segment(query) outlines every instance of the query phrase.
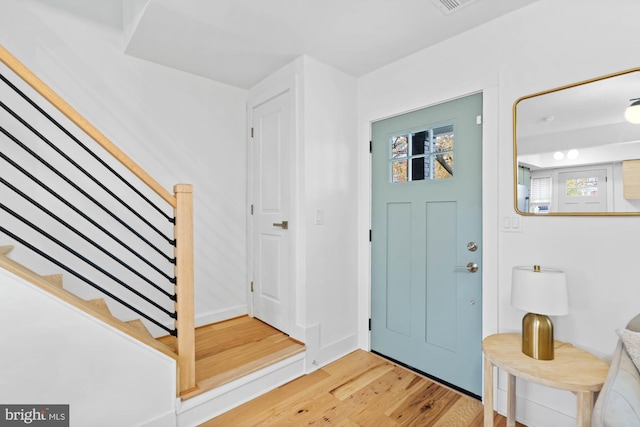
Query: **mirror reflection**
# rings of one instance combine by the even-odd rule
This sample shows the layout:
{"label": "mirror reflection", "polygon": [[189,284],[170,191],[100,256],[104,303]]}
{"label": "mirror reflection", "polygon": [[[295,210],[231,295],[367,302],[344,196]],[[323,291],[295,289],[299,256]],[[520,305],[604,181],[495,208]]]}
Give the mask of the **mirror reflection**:
{"label": "mirror reflection", "polygon": [[520,98],[514,105],[515,206],[518,213],[538,215],[640,215],[640,67],[622,72]]}

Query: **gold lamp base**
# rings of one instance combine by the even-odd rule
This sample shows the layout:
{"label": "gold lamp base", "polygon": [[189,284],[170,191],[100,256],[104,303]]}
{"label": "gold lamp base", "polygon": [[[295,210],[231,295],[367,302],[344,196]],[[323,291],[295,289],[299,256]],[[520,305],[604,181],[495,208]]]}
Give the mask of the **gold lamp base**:
{"label": "gold lamp base", "polygon": [[554,360],[554,349],[553,326],[551,319],[548,316],[534,313],[529,313],[522,319],[522,352],[528,356],[540,360]]}

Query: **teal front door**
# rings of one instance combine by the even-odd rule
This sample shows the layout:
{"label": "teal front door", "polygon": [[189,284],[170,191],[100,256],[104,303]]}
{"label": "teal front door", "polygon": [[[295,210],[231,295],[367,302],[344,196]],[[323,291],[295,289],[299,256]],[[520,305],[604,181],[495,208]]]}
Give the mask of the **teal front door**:
{"label": "teal front door", "polygon": [[481,124],[482,94],[476,94],[373,123],[372,128],[372,255],[371,347],[373,351],[407,365],[477,396],[481,394],[482,243],[481,192],[482,128]]}

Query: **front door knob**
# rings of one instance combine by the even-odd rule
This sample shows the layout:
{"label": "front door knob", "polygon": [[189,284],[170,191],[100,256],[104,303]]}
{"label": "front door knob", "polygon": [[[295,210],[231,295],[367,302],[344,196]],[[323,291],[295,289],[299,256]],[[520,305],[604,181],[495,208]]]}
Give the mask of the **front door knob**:
{"label": "front door knob", "polygon": [[470,273],[474,273],[478,271],[478,264],[473,262],[469,262],[466,266],[456,266],[455,269],[458,270],[466,270],[470,272]]}

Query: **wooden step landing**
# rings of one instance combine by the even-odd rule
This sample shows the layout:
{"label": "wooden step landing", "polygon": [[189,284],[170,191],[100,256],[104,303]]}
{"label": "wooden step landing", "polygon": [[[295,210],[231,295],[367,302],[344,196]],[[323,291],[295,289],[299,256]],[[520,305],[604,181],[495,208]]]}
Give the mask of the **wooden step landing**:
{"label": "wooden step landing", "polygon": [[[200,327],[195,330],[196,385],[197,389],[184,394],[180,397],[185,400],[264,368],[304,351],[305,346],[287,335],[257,319],[247,316],[243,316],[225,321]],[[171,348],[175,348],[175,337],[168,336],[157,339]]]}

